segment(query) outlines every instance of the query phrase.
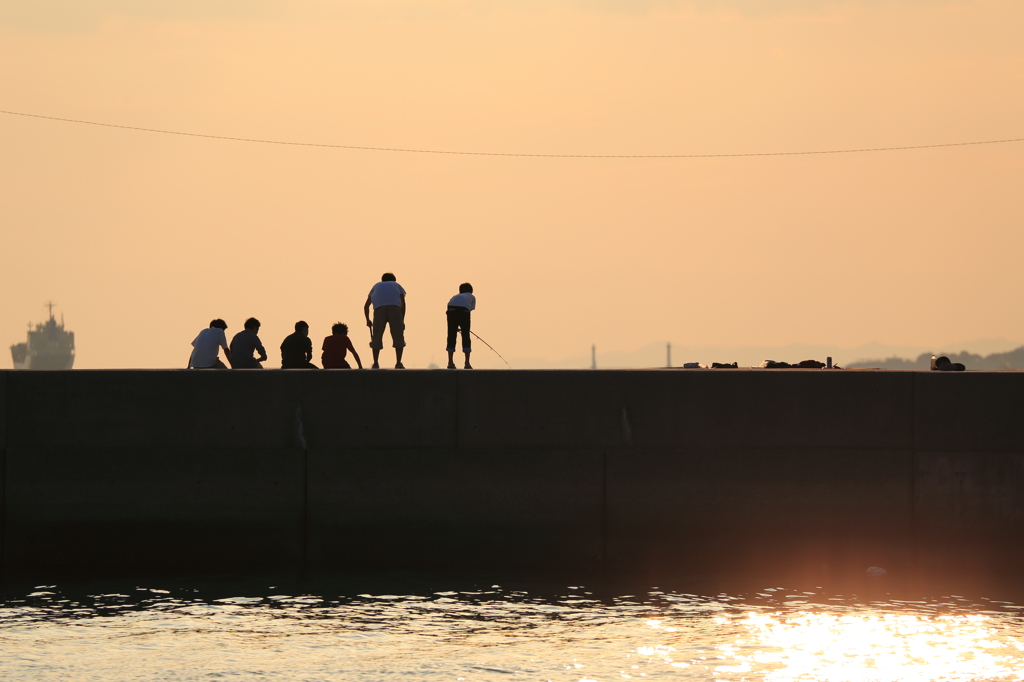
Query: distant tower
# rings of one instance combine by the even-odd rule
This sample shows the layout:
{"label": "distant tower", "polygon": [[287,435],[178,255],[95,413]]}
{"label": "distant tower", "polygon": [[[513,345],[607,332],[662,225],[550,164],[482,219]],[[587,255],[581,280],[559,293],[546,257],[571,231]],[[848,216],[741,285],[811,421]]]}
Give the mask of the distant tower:
{"label": "distant tower", "polygon": [[666,350],[667,354],[666,367],[670,368],[672,367],[671,358],[671,343],[668,341]]}
{"label": "distant tower", "polygon": [[596,356],[596,344],[595,344],[593,345],[592,346],[592,362],[591,369],[597,369]]}

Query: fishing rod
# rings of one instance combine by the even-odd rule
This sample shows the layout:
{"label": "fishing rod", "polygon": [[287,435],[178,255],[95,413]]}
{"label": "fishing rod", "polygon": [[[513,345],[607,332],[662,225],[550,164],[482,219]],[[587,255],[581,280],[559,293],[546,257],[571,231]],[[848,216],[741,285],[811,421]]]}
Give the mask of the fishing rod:
{"label": "fishing rod", "polygon": [[506,365],[510,369],[512,369],[508,362],[489,344],[483,339],[479,335],[472,331],[470,331],[471,334],[495,353]]}

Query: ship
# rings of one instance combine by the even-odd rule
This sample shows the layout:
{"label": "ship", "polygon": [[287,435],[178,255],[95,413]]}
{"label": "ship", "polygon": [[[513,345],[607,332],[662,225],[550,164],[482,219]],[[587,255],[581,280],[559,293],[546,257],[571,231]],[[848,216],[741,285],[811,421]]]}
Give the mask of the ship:
{"label": "ship", "polygon": [[65,329],[63,315],[59,324],[53,315],[53,303],[48,303],[49,321],[37,324],[33,330],[30,322],[26,343],[21,343],[10,346],[15,369],[41,370],[45,369],[60,370],[68,370],[72,368],[75,356],[74,333]]}

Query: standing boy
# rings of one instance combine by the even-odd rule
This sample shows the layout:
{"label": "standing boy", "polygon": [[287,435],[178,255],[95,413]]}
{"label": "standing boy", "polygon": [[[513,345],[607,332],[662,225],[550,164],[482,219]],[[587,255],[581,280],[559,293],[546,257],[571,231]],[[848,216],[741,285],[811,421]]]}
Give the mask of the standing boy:
{"label": "standing boy", "polygon": [[[257,318],[250,318],[245,321],[243,330],[234,336],[231,342],[229,360],[233,369],[262,369],[262,362],[267,360],[267,354],[258,336],[261,324]],[[253,354],[258,353],[258,360]]]}
{"label": "standing boy", "polygon": [[347,352],[351,352],[360,369],[362,369],[361,361],[348,335],[348,326],[343,323],[337,323],[332,326],[332,335],[325,338],[322,347],[322,364],[324,369],[351,369],[350,365],[346,359]]}
{"label": "standing boy", "polygon": [[[396,369],[404,369],[402,358],[405,344],[404,335],[404,319],[406,311],[406,292],[397,282],[394,273],[384,273],[380,281],[373,286],[364,305],[364,314],[367,326],[371,329],[371,341],[370,346],[373,351],[373,369],[379,369],[379,353],[383,346],[382,342],[385,326],[389,326],[396,354]],[[373,322],[370,321],[369,310],[372,303],[374,309]]]}
{"label": "standing boy", "polygon": [[473,369],[470,363],[471,343],[470,331],[471,319],[471,313],[475,308],[476,301],[471,283],[462,283],[459,288],[459,293],[450,299],[447,310],[447,335],[448,369],[456,369],[454,358],[456,338],[457,332],[461,330],[462,344],[462,349],[465,356],[465,369]]}

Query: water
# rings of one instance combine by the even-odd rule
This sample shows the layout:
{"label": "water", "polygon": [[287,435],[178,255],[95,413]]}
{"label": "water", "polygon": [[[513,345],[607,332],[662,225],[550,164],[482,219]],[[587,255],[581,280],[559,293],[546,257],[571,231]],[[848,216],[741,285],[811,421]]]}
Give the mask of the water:
{"label": "water", "polygon": [[429,588],[423,581],[361,582],[276,585],[268,582],[240,584],[176,581],[8,587],[0,604],[0,680],[53,680],[237,680],[316,681],[332,680],[558,681],[665,680],[1024,680],[1024,608],[1006,601],[950,595],[915,600],[875,599],[774,585],[734,594],[697,594],[650,587],[630,592],[577,585],[504,586],[486,581],[440,589],[436,578]]}

